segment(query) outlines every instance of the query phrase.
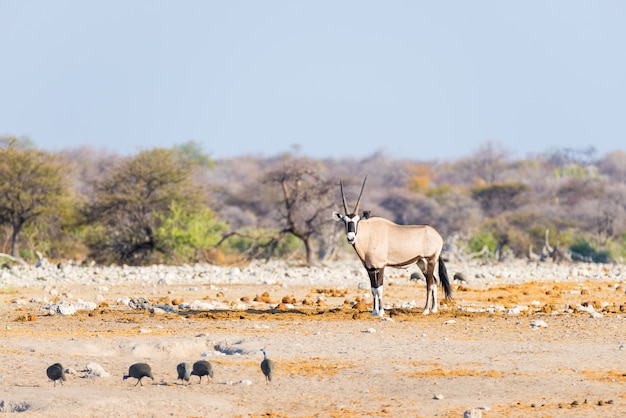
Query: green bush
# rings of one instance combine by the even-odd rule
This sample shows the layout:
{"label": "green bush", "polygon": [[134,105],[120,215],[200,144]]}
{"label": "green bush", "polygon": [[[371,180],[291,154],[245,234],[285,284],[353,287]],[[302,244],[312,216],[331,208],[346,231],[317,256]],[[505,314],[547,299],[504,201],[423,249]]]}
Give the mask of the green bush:
{"label": "green bush", "polygon": [[592,244],[585,240],[579,238],[577,241],[570,245],[569,249],[573,252],[593,261],[599,263],[606,263],[610,261],[609,252],[604,250],[599,250],[595,248]]}
{"label": "green bush", "polygon": [[187,212],[180,204],[173,202],[167,215],[157,215],[160,219],[159,226],[156,231],[156,236],[165,258],[166,262],[192,262],[197,260],[197,254],[199,250],[208,250],[217,244],[228,229],[228,225],[217,220],[211,211],[207,208],[195,213]]}
{"label": "green bush", "polygon": [[497,245],[497,241],[495,237],[492,232],[483,232],[474,236],[469,240],[468,245],[470,252],[478,252],[482,250],[484,246],[487,246],[491,253],[496,250]]}

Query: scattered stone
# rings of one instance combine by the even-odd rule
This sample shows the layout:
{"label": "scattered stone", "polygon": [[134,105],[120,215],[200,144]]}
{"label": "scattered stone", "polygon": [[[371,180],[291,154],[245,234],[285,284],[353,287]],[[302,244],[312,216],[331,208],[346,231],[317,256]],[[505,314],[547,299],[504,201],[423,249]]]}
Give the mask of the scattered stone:
{"label": "scattered stone", "polygon": [[63,302],[59,302],[61,303],[57,303],[50,305],[49,305],[48,309],[51,315],[72,315],[76,313],[76,307],[72,304],[67,303]]}
{"label": "scattered stone", "polygon": [[239,355],[256,354],[259,350],[256,343],[250,342],[238,341],[233,343],[223,342],[219,343],[214,346],[214,351],[228,355]]}
{"label": "scattered stone", "polygon": [[463,417],[466,418],[482,418],[482,410],[478,409],[473,409],[469,410],[466,410],[464,413]]}
{"label": "scattered stone", "polygon": [[433,398],[433,399],[438,400],[443,400],[444,398],[445,397],[441,394],[435,394]]}
{"label": "scattered stone", "polygon": [[541,328],[547,328],[547,323],[544,321],[539,319],[535,319],[530,322],[530,327],[534,329]]}
{"label": "scattered stone", "polygon": [[411,301],[405,302],[400,306],[404,309],[414,309],[418,306],[415,300],[411,300]]}
{"label": "scattered stone", "polygon": [[152,303],[145,298],[141,297],[136,299],[131,299],[128,303],[129,308],[139,310],[148,310],[152,307]]}
{"label": "scattered stone", "polygon": [[87,378],[99,377],[106,378],[110,377],[109,373],[105,371],[103,367],[96,363],[88,363],[86,367],[86,373],[84,377]]}
{"label": "scattered stone", "polygon": [[510,308],[506,309],[505,314],[510,315],[517,315],[521,313],[521,312],[518,307],[513,307],[515,308]]}
{"label": "scattered stone", "polygon": [[19,413],[24,412],[30,409],[31,405],[25,401],[19,402],[5,402],[3,399],[0,403],[0,413]]}

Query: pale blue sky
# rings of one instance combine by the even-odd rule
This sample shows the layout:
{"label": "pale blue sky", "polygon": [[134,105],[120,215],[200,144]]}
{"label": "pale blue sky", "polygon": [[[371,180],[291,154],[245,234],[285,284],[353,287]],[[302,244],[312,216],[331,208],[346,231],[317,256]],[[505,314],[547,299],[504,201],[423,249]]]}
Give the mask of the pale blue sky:
{"label": "pale blue sky", "polygon": [[380,150],[388,156],[424,160],[451,160],[471,154],[488,140],[500,143],[517,158],[565,147],[580,149],[595,145],[600,155],[618,149],[626,150],[626,2],[621,0],[497,1],[202,1],[110,0],[94,1],[0,0],[0,135],[26,136],[42,149],[57,150],[87,144],[129,155],[156,146],[170,146],[195,139],[214,158],[248,155],[271,156],[294,150],[297,143],[301,153],[316,158],[366,157]]}

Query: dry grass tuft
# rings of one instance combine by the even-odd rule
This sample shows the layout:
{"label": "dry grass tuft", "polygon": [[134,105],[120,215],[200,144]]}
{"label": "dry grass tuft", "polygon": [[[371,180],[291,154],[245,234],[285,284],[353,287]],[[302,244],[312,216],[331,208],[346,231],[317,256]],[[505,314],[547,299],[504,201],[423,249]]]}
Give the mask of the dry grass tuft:
{"label": "dry grass tuft", "polygon": [[402,374],[406,376],[422,378],[427,377],[442,377],[446,378],[455,377],[484,377],[499,378],[504,376],[501,372],[493,370],[483,371],[479,370],[463,369],[446,370],[442,368],[434,368],[436,369],[406,373]]}
{"label": "dry grass tuft", "polygon": [[626,372],[617,371],[613,370],[605,371],[583,370],[582,373],[584,375],[589,379],[594,380],[605,382],[616,383],[626,383]]}
{"label": "dry grass tuft", "polygon": [[318,357],[317,357],[306,360],[283,361],[277,362],[277,369],[278,373],[286,373],[292,375],[296,375],[310,377],[314,376],[321,380],[322,379],[332,377],[343,370],[356,368],[360,367],[358,363],[346,362],[340,362],[332,361]]}

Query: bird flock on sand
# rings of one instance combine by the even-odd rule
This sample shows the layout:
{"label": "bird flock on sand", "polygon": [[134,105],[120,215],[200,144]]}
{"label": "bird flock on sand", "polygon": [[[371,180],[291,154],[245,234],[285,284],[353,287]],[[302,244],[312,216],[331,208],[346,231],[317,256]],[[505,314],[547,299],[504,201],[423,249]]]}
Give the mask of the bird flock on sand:
{"label": "bird flock on sand", "polygon": [[[207,383],[209,383],[209,378],[213,379],[214,375],[212,366],[210,362],[205,360],[196,361],[193,365],[186,362],[179,363],[176,368],[177,372],[177,379],[185,382],[189,382],[192,376],[199,376],[199,383],[202,383],[202,377],[206,376]],[[143,386],[142,379],[147,378],[154,379],[150,365],[146,363],[136,363],[129,366],[128,374],[123,376],[123,380],[130,378],[138,379],[134,386],[140,385]],[[66,378],[66,372],[61,363],[55,363],[46,368],[46,373],[49,379],[53,381],[55,387],[58,380],[62,385]],[[264,347],[261,351],[264,357],[260,364],[260,368],[268,385],[271,381],[274,374],[275,366],[274,361],[268,358]]]}

